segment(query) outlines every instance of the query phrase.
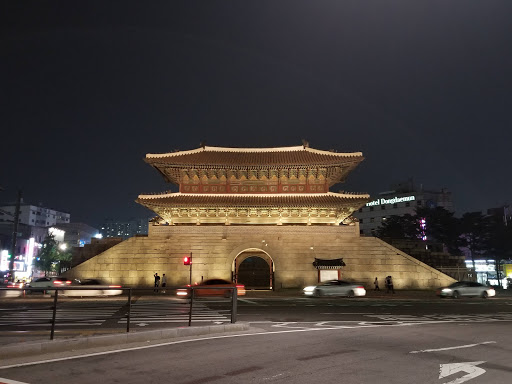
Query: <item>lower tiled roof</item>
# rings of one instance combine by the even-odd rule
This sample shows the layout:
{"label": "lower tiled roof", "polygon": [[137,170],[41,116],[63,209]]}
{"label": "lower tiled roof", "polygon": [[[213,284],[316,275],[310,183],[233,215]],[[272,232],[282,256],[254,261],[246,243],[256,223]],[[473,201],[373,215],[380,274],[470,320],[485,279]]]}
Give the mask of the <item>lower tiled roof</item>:
{"label": "lower tiled roof", "polygon": [[161,195],[140,195],[136,202],[146,206],[200,207],[218,207],[233,206],[256,207],[288,207],[292,206],[299,207],[334,207],[349,204],[362,204],[369,199],[369,195],[365,194],[338,194],[330,192],[329,193],[309,194],[198,194],[176,193]]}

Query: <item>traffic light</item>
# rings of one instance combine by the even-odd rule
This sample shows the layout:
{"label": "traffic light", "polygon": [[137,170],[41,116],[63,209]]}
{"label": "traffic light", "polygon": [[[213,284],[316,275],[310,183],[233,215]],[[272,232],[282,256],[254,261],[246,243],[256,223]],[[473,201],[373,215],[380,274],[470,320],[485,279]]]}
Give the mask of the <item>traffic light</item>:
{"label": "traffic light", "polygon": [[191,257],[189,256],[185,256],[183,259],[184,266],[185,265],[190,265],[191,263]]}

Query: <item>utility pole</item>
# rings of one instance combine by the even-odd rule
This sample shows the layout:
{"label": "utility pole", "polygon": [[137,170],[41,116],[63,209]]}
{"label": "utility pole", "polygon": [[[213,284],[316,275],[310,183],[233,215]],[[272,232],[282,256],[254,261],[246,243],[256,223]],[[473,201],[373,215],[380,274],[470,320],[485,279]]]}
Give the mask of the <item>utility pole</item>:
{"label": "utility pole", "polygon": [[12,243],[10,259],[9,263],[10,281],[14,282],[15,280],[14,261],[15,257],[16,247],[18,232],[18,228],[20,209],[22,194],[21,190],[18,190],[18,196],[15,210],[13,230]]}

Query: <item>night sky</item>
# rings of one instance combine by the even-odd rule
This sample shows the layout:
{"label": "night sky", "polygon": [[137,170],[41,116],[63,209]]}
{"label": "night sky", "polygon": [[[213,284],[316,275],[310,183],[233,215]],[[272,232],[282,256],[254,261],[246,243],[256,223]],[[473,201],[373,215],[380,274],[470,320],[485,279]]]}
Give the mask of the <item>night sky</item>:
{"label": "night sky", "polygon": [[201,141],[213,146],[263,147],[300,145],[305,138],[313,148],[346,152],[362,151],[365,159],[340,188],[350,191],[375,193],[388,190],[391,184],[413,177],[415,182],[431,189],[446,188],[452,192],[457,214],[503,205],[512,199],[511,153],[512,147],[512,1],[407,1],[276,1],[126,1],[0,2],[0,124],[0,173],[0,202],[15,201],[16,190],[21,187],[26,201],[71,213],[72,220],[99,227],[104,218],[146,217],[152,213],[134,202],[139,193],[177,190],[142,160],[146,154],[198,148]]}

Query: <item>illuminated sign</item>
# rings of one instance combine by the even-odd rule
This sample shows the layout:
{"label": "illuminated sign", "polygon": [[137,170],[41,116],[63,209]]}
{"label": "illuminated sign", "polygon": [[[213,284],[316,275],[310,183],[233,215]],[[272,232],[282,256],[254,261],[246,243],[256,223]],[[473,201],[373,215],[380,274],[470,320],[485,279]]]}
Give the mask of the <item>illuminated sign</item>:
{"label": "illuminated sign", "polygon": [[388,199],[383,198],[379,199],[366,203],[366,206],[372,206],[388,204],[396,204],[394,203],[413,201],[415,200],[415,196],[396,197],[396,195],[394,198]]}
{"label": "illuminated sign", "polygon": [[509,277],[512,278],[512,264],[503,264],[503,268],[505,276],[505,277]]}
{"label": "illuminated sign", "polygon": [[5,270],[9,270],[9,258],[8,251],[6,250],[2,250],[0,254],[0,270],[4,271]]}

